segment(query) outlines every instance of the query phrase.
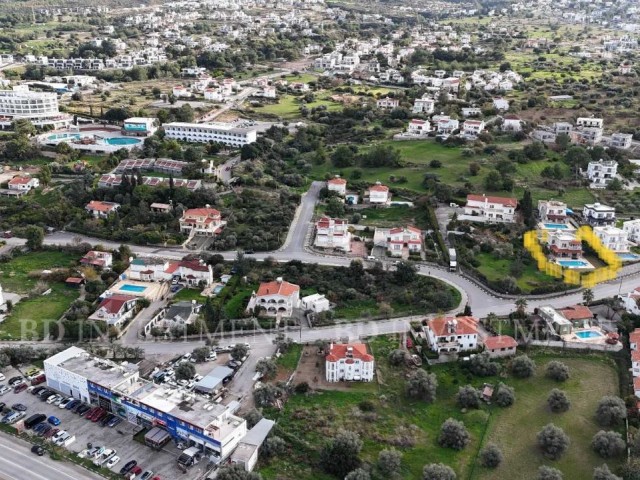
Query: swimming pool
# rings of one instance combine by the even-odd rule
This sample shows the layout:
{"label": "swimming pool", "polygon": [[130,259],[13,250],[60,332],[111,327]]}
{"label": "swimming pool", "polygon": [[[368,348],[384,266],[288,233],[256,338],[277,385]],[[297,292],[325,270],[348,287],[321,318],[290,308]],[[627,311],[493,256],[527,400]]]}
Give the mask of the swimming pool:
{"label": "swimming pool", "polygon": [[629,261],[638,260],[640,259],[640,255],[639,255],[632,253],[620,253],[616,255],[622,260],[627,260]]}
{"label": "swimming pool", "polygon": [[555,229],[559,230],[563,229],[567,229],[570,227],[569,226],[565,224],[553,223],[545,223],[542,225],[546,228],[544,229]]}
{"label": "swimming pool", "polygon": [[564,267],[571,268],[581,268],[588,267],[590,266],[587,262],[578,260],[559,260],[556,262],[560,265]]}
{"label": "swimming pool", "polygon": [[47,136],[48,140],[55,140],[74,139],[80,139],[81,135],[77,133],[63,133],[61,134],[54,134]]}
{"label": "swimming pool", "polygon": [[112,145],[133,145],[141,143],[141,140],[135,138],[123,137],[115,137],[111,138],[105,138],[104,140],[107,144]]}
{"label": "swimming pool", "polygon": [[603,335],[599,332],[595,330],[585,330],[583,331],[574,332],[576,336],[582,339],[589,339],[603,337]]}
{"label": "swimming pool", "polygon": [[218,285],[213,289],[213,293],[216,294],[220,293],[221,291],[224,287],[223,285]]}
{"label": "swimming pool", "polygon": [[143,286],[134,285],[128,284],[124,284],[118,289],[121,291],[136,293],[141,293],[145,291],[147,287]]}

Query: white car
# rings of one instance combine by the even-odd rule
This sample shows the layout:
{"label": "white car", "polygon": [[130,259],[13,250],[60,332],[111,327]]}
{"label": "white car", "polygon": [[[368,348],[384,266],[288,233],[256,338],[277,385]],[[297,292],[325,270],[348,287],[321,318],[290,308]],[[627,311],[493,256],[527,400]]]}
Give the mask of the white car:
{"label": "white car", "polygon": [[6,377],[1,373],[0,374],[0,381],[4,381]]}
{"label": "white car", "polygon": [[50,439],[52,443],[57,443],[59,439],[66,435],[68,436],[68,433],[64,430],[62,430],[58,432]]}
{"label": "white car", "polygon": [[120,457],[116,456],[113,456],[112,458],[107,461],[105,465],[107,469],[108,468],[112,468],[120,461]]}
{"label": "white car", "polygon": [[93,462],[95,466],[101,466],[108,461],[111,457],[115,456],[116,452],[115,450],[111,449],[105,449],[101,454],[97,456]]}
{"label": "white car", "polygon": [[57,401],[62,399],[63,398],[56,394],[48,398],[46,401],[47,404],[53,404]]}
{"label": "white car", "polygon": [[60,409],[65,409],[67,405],[73,401],[73,398],[69,397],[61,401],[59,405],[58,405]]}
{"label": "white car", "polygon": [[12,390],[11,389],[11,388],[5,385],[2,385],[0,388],[0,395],[3,395]]}
{"label": "white car", "polygon": [[63,432],[63,433],[58,439],[53,441],[54,444],[59,445],[64,445],[71,436],[68,432],[64,431]]}

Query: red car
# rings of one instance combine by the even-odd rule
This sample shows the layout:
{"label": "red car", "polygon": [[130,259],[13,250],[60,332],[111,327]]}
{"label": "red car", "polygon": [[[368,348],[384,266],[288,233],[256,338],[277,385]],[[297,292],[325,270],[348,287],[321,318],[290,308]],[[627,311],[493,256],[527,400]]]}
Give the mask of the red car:
{"label": "red car", "polygon": [[31,380],[31,385],[34,386],[44,383],[46,380],[46,376],[43,374],[41,374]]}
{"label": "red car", "polygon": [[96,409],[89,418],[91,421],[95,421],[96,418],[104,411],[101,407],[97,407]]}
{"label": "red car", "polygon": [[59,430],[58,428],[53,428],[44,434],[43,437],[46,439],[50,438],[60,431]]}
{"label": "red car", "polygon": [[92,422],[97,422],[101,420],[105,417],[107,416],[108,412],[102,409],[100,409],[100,411],[91,418]]}
{"label": "red car", "polygon": [[25,382],[26,383],[21,383],[17,385],[14,389],[14,393],[19,393],[27,389],[28,388],[28,384]]}
{"label": "red car", "polygon": [[85,415],[85,418],[88,420],[92,420],[93,416],[97,414],[101,409],[100,407],[93,407],[92,409],[88,411]]}

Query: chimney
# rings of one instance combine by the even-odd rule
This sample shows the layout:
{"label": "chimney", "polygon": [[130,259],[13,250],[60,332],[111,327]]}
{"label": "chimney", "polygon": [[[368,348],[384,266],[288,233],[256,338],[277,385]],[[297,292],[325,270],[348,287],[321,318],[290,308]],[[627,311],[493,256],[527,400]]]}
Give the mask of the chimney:
{"label": "chimney", "polygon": [[283,278],[281,277],[277,277],[276,280],[277,283],[281,284],[283,282]]}
{"label": "chimney", "polygon": [[206,208],[210,208],[210,204],[206,204],[205,206]]}
{"label": "chimney", "polygon": [[347,358],[353,358],[353,347],[349,346],[347,348],[346,354]]}

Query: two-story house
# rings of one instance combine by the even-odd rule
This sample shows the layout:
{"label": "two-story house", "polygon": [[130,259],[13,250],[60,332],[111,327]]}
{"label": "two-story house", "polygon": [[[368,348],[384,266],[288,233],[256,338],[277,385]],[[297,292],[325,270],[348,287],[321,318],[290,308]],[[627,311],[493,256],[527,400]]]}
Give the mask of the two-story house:
{"label": "two-story house", "polygon": [[109,326],[121,327],[125,322],[133,317],[135,313],[135,308],[138,297],[121,294],[113,294],[103,299],[94,313],[88,318],[91,320],[106,322]]}
{"label": "two-story house", "polygon": [[92,215],[97,218],[106,218],[113,213],[114,213],[120,208],[120,204],[113,202],[95,201],[91,201],[85,206],[85,210]]}
{"label": "two-story house", "polygon": [[11,190],[16,190],[28,192],[32,189],[40,187],[39,179],[34,177],[26,176],[14,176],[8,183],[8,188]]}
{"label": "two-story house", "polygon": [[560,223],[564,224],[567,219],[567,206],[564,202],[553,200],[538,200],[538,213],[541,221],[546,222]]}
{"label": "two-story house", "polygon": [[618,133],[614,133],[610,136],[609,147],[621,149],[627,149],[631,148],[633,141],[633,135],[631,134]]}
{"label": "two-story house", "polygon": [[413,113],[417,113],[430,114],[434,112],[435,105],[435,101],[426,94],[421,98],[414,99],[414,103],[412,111]]}
{"label": "two-story house", "polygon": [[484,121],[480,120],[466,120],[463,124],[463,135],[470,137],[476,137],[484,131],[485,125]]}
{"label": "two-story house", "polygon": [[222,220],[220,212],[216,209],[210,208],[208,205],[204,208],[186,209],[179,221],[181,232],[192,235],[207,236],[213,236],[221,233],[227,222]]}
{"label": "two-story house", "polygon": [[513,115],[504,115],[503,122],[501,128],[503,131],[510,132],[518,132],[522,131],[522,121],[519,116]]}
{"label": "two-story house", "polygon": [[613,226],[593,226],[593,231],[600,240],[603,246],[616,253],[625,253],[629,252],[629,244],[627,234],[624,230]]}
{"label": "two-story house", "polygon": [[321,248],[337,249],[348,253],[351,249],[351,234],[348,229],[348,222],[343,219],[336,219],[324,216],[317,221],[315,225],[316,229],[316,234],[314,242],[314,246]]}
{"label": "two-story house", "polygon": [[467,197],[467,202],[464,208],[464,215],[469,216],[481,221],[493,222],[512,223],[515,221],[515,210],[517,206],[517,200],[514,198],[491,196],[470,194]]}
{"label": "two-story house", "polygon": [[431,129],[430,122],[427,120],[416,119],[412,119],[409,124],[407,128],[407,134],[414,136],[426,136],[430,133]]}
{"label": "two-story house", "polygon": [[457,353],[471,350],[475,350],[478,346],[478,320],[470,316],[465,316],[461,317],[440,317],[423,321],[425,335],[430,349],[435,352],[440,353]]}
{"label": "two-story house", "polygon": [[390,196],[389,187],[383,185],[379,182],[376,182],[376,184],[371,186],[368,191],[368,195],[369,203],[379,205],[385,205],[389,203],[391,195]]}
{"label": "two-story house", "polygon": [[327,187],[328,191],[332,192],[336,192],[339,196],[346,196],[347,180],[337,176],[327,181]]}
{"label": "two-story house", "polygon": [[422,230],[412,226],[408,226],[404,227],[391,228],[388,233],[387,246],[387,251],[391,256],[398,257],[402,256],[405,251],[409,253],[421,253],[423,242]]}
{"label": "two-story house", "polygon": [[90,265],[102,269],[108,269],[112,267],[113,261],[113,255],[111,252],[95,251],[92,250],[86,253],[84,257],[79,262],[84,265]]}
{"label": "two-story house", "polygon": [[612,160],[608,161],[601,160],[589,162],[586,174],[587,177],[591,182],[590,188],[606,188],[607,184],[614,178],[617,173],[618,163]]}
{"label": "two-story house", "polygon": [[437,129],[437,133],[441,135],[450,135],[455,131],[459,129],[459,122],[457,119],[453,119],[447,116],[439,116],[441,117],[436,119],[434,116],[433,122],[434,121]]}
{"label": "two-story house", "polygon": [[632,367],[632,374],[634,378],[634,389],[636,392],[636,396],[640,396],[638,391],[640,390],[637,380],[640,378],[640,328],[637,328],[629,334],[629,340],[631,353]]}
{"label": "two-story house", "polygon": [[325,359],[326,381],[330,382],[349,381],[363,381],[368,382],[373,380],[374,374],[374,357],[367,350],[367,346],[361,343],[345,344],[336,344],[332,343],[327,354]]}
{"label": "two-story house", "polygon": [[616,220],[615,208],[602,204],[596,202],[592,204],[585,204],[583,210],[583,218],[586,223],[592,226],[597,226],[614,225]]}
{"label": "two-story house", "polygon": [[633,219],[635,220],[630,220],[623,222],[623,226],[622,228],[627,234],[628,240],[636,244],[640,243],[640,219]]}
{"label": "two-story house", "polygon": [[253,292],[247,307],[247,312],[264,313],[269,316],[278,316],[291,317],[294,308],[298,308],[300,303],[300,286],[284,281],[280,276],[274,281],[261,283],[257,292]]}
{"label": "two-story house", "polygon": [[552,254],[557,258],[564,258],[577,259],[582,257],[582,242],[576,238],[574,234],[565,232],[561,230],[555,230],[550,232],[547,239],[547,244]]}
{"label": "two-story house", "polygon": [[389,97],[383,97],[385,98],[378,99],[375,105],[379,108],[389,109],[393,109],[398,107],[400,103],[398,99]]}

